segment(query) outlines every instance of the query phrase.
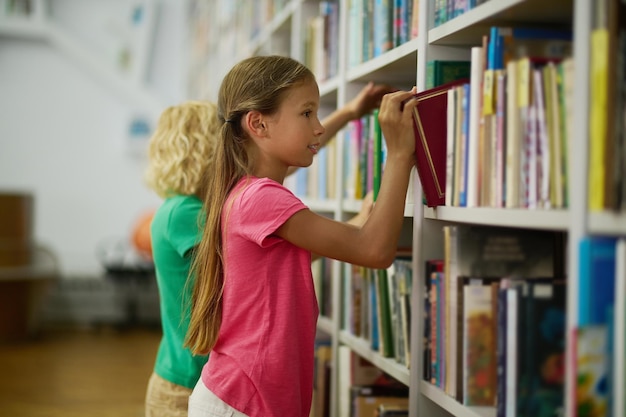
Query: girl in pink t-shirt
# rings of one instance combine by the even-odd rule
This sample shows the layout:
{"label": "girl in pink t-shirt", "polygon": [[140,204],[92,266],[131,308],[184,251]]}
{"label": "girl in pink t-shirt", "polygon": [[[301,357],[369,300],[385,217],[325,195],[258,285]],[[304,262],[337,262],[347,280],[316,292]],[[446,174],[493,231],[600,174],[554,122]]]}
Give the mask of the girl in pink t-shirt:
{"label": "girl in pink t-shirt", "polygon": [[218,96],[218,114],[223,123],[216,151],[215,173],[211,177],[204,205],[206,216],[205,228],[193,266],[196,278],[193,294],[191,320],[185,344],[198,354],[212,352],[189,401],[189,417],[223,416],[309,417],[313,386],[314,342],[318,312],[311,271],[312,254],[372,268],[387,268],[393,261],[401,228],[410,172],[415,163],[412,113],[416,102],[410,99],[416,90],[389,93],[382,98],[379,119],[387,145],[386,166],[376,204],[362,227],[332,220],[311,211],[282,184],[290,167],[308,167],[319,149],[324,129],[318,117],[320,102],[318,86],[311,71],[290,57],[261,56],[247,59],[234,66],[223,80]]}

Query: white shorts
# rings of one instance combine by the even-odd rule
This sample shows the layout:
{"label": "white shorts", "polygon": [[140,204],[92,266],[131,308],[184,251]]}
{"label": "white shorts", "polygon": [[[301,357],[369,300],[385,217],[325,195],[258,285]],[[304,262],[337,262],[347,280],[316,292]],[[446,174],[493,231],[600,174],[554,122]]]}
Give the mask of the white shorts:
{"label": "white shorts", "polygon": [[224,402],[208,389],[206,387],[200,378],[189,398],[188,417],[248,417],[248,416],[238,411]]}

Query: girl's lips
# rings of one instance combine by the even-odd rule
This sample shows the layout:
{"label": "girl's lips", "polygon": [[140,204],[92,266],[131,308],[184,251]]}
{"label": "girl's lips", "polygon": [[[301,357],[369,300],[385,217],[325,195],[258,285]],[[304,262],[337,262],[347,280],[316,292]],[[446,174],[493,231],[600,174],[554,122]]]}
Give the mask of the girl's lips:
{"label": "girl's lips", "polygon": [[308,148],[315,154],[317,154],[320,148],[320,144],[318,142],[317,144],[309,145]]}

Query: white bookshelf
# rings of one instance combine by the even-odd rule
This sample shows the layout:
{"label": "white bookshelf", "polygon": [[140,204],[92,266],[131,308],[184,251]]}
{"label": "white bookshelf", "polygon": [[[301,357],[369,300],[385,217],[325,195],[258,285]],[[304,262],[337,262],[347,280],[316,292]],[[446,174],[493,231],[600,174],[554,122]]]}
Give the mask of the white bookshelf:
{"label": "white bookshelf", "polygon": [[[574,33],[575,83],[569,175],[570,205],[568,209],[548,210],[443,207],[427,208],[418,203],[421,198],[420,182],[413,180],[405,211],[407,233],[412,234],[414,282],[412,298],[411,363],[408,368],[371,350],[368,343],[344,330],[340,313],[344,311],[341,293],[344,287],[337,279],[333,281],[333,317],[320,317],[319,329],[331,336],[334,361],[332,369],[339,370],[338,346],[345,346],[410,387],[410,417],[426,416],[492,417],[496,415],[495,407],[466,407],[431,384],[422,380],[422,297],[419,279],[424,260],[441,256],[442,247],[441,225],[449,223],[506,227],[563,232],[568,236],[565,270],[569,271],[567,303],[568,364],[573,359],[570,338],[575,327],[578,295],[578,241],[588,234],[618,236],[626,236],[626,215],[611,213],[587,214],[587,199],[588,115],[589,46],[586,41],[591,33],[592,4],[586,0],[490,0],[437,27],[433,26],[435,0],[421,0],[419,8],[419,36],[375,58],[355,66],[349,67],[348,0],[338,0],[340,5],[339,64],[337,76],[319,82],[323,111],[328,112],[341,106],[367,81],[386,82],[407,90],[414,86],[424,90],[426,61],[433,59],[470,59],[470,46],[480,46],[482,37],[493,25],[538,24],[572,28]],[[309,18],[319,13],[318,0],[292,0],[263,23],[264,29],[255,37],[238,36],[227,31],[248,31],[246,27],[238,28],[228,0],[213,0],[213,4],[219,24],[220,42],[214,42],[205,69],[215,75],[205,97],[215,101],[222,76],[237,61],[255,54],[287,54],[302,61],[304,56],[304,27]],[[338,180],[338,197],[330,201],[305,198],[304,202],[313,209],[343,221],[359,210],[361,201],[342,198],[344,185]],[[331,381],[331,417],[340,417],[337,382],[340,378],[335,371]],[[566,415],[574,415],[571,393],[576,378],[568,367],[566,389]],[[346,269],[334,262],[333,271],[338,276],[347,274]],[[343,162],[341,156],[337,160],[337,172],[342,172]],[[261,4],[268,5],[273,0],[263,0]],[[230,12],[221,16],[220,9]]]}

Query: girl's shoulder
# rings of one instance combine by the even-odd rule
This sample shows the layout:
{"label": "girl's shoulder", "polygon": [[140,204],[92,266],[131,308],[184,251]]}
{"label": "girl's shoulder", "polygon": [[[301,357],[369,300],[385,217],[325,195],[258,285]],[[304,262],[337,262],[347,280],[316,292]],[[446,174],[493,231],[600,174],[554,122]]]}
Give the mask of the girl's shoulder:
{"label": "girl's shoulder", "polygon": [[172,214],[179,213],[186,213],[199,211],[202,207],[202,202],[197,196],[193,195],[175,195],[165,199],[164,201],[157,211],[158,212],[167,213],[171,216]]}
{"label": "girl's shoulder", "polygon": [[278,182],[267,177],[260,178],[252,176],[242,178],[233,191],[233,195],[238,195],[244,198],[247,198],[256,195],[260,193],[265,194],[288,194],[294,196],[290,190]]}

